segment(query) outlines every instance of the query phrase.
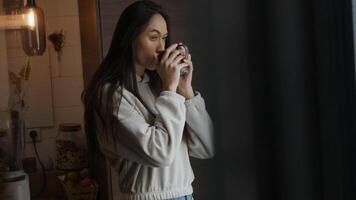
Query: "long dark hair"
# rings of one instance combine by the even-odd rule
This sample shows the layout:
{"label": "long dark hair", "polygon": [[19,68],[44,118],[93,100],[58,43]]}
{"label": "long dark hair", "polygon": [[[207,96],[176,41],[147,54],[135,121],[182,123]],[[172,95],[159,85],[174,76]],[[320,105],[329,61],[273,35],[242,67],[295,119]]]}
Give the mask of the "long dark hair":
{"label": "long dark hair", "polygon": [[[97,157],[100,152],[98,148],[97,134],[112,133],[111,135],[106,134],[106,139],[115,139],[114,133],[109,130],[115,120],[113,114],[113,96],[118,87],[127,89],[141,100],[140,95],[137,88],[136,73],[133,63],[133,44],[138,35],[143,32],[152,16],[159,13],[165,20],[167,24],[167,28],[169,33],[169,21],[168,16],[164,11],[162,7],[151,1],[146,0],[144,1],[137,1],[126,8],[121,15],[115,29],[109,50],[107,54],[85,90],[82,92],[82,100],[85,108],[84,115],[85,132],[87,137],[89,165],[93,168],[96,162]],[[150,85],[154,93],[160,90],[161,80],[156,71],[146,71],[150,77]],[[105,130],[101,133],[97,132],[98,125],[96,119],[96,115],[100,120]],[[165,42],[167,47],[170,43],[169,35]],[[104,86],[106,87],[104,92]],[[120,90],[122,95],[122,90]]]}

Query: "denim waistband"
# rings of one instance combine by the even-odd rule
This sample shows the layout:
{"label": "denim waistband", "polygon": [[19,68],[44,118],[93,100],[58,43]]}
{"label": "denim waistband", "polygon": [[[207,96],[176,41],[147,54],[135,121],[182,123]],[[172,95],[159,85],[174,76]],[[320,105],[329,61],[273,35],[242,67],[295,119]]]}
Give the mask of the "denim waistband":
{"label": "denim waistband", "polygon": [[170,200],[194,200],[193,196],[191,195],[188,195],[184,196],[175,198],[167,199]]}

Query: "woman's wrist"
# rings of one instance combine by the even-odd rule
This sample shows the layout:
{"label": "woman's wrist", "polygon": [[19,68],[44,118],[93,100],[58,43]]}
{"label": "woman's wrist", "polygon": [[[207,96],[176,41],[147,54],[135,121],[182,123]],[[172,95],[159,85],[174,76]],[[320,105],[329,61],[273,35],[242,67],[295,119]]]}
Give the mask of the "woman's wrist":
{"label": "woman's wrist", "polygon": [[176,92],[177,90],[177,88],[173,86],[167,85],[169,86],[164,86],[162,87],[163,91],[169,91]]}
{"label": "woman's wrist", "polygon": [[177,91],[178,89],[178,93],[185,97],[186,99],[190,99],[194,97],[194,92],[192,87],[188,87],[190,88],[180,89],[178,87]]}

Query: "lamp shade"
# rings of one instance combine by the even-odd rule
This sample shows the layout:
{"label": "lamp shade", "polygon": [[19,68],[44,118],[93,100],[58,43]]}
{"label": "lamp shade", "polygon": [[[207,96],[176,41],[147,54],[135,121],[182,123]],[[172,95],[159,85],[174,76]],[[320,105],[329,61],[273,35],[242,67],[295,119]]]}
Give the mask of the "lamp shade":
{"label": "lamp shade", "polygon": [[22,30],[22,46],[24,51],[28,56],[41,55],[43,54],[46,48],[45,22],[44,18],[44,14],[41,8],[37,7],[35,3],[35,0],[28,0],[26,5],[24,9],[24,12],[27,17],[28,23],[30,26]]}

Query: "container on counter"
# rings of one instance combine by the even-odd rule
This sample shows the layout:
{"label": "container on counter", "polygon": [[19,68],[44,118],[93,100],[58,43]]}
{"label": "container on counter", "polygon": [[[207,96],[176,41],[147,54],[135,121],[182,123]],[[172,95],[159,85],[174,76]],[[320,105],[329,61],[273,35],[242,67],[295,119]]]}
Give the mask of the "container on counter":
{"label": "container on counter", "polygon": [[12,126],[11,113],[9,110],[4,109],[0,109],[0,172],[3,172],[10,171],[13,166],[15,161],[14,148],[14,142],[12,137],[13,135],[13,130],[14,130]]}
{"label": "container on counter", "polygon": [[6,143],[7,130],[2,128],[0,128],[0,172],[2,172],[9,171],[10,169],[9,160],[9,156],[7,152],[8,151],[8,147]]}
{"label": "container on counter", "polygon": [[86,148],[86,140],[84,134],[81,129],[81,125],[74,123],[65,123],[63,124],[59,124],[58,134],[56,138],[56,152],[57,156],[56,163],[56,168],[60,170],[78,170],[87,167]]}

